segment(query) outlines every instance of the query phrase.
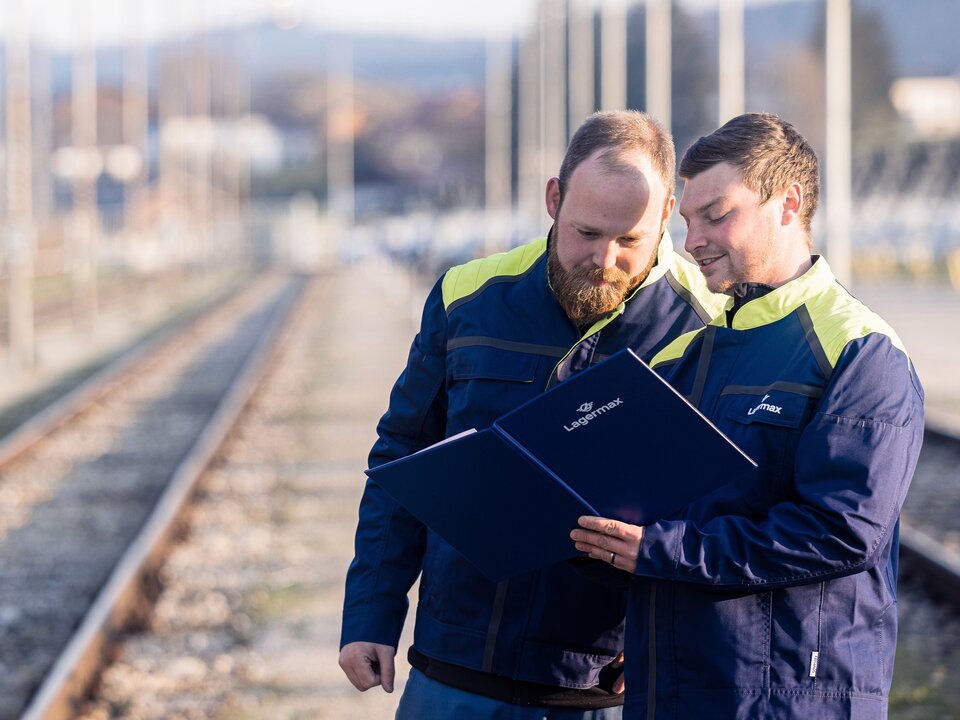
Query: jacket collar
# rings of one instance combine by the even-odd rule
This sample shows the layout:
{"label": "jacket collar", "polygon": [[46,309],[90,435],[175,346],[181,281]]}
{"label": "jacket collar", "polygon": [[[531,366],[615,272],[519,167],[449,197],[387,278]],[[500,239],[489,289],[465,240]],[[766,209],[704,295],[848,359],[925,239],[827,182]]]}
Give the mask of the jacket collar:
{"label": "jacket collar", "polygon": [[[746,302],[736,310],[730,327],[739,330],[751,329],[775,322],[794,312],[798,307],[826,290],[837,281],[824,257],[814,255],[811,267],[799,277],[784,284],[755,299]],[[725,311],[712,321],[712,325],[725,326],[728,312],[734,307],[735,299],[731,297],[726,304]]]}
{"label": "jacket collar", "polygon": [[637,292],[646,287],[653,284],[663,277],[673,266],[677,256],[673,246],[673,241],[668,231],[665,229],[660,239],[657,251],[657,259],[644,281],[621,303],[620,312],[622,312],[625,303],[632,299]]}

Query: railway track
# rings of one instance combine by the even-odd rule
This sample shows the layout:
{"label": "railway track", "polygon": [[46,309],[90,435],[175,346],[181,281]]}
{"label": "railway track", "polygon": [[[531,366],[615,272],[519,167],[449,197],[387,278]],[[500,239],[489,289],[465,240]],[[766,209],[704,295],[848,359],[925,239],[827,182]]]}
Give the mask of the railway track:
{"label": "railway track", "polygon": [[69,718],[108,650],[111,635],[144,611],[151,575],[179,523],[196,480],[229,430],[266,367],[282,324],[298,296],[304,281],[273,276],[262,279],[163,342],[152,344],[96,376],[26,432],[16,435],[0,446],[0,718]]}
{"label": "railway track", "polygon": [[938,598],[960,610],[960,439],[945,431],[928,428],[925,433],[923,451],[902,513],[901,554],[904,570],[915,574],[928,585],[930,592]]}
{"label": "railway track", "polygon": [[903,509],[901,524],[901,558],[898,594],[899,634],[893,684],[890,699],[890,720],[928,720],[932,718],[960,718],[960,511],[960,439],[945,431],[928,427],[917,469]]}

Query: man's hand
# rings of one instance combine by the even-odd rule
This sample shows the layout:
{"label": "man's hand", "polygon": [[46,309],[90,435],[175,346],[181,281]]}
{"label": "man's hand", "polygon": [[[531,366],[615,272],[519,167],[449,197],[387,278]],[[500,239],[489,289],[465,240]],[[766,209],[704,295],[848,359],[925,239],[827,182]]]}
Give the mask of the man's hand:
{"label": "man's hand", "polygon": [[643,534],[642,527],[606,518],[587,516],[582,516],[578,520],[581,529],[574,529],[570,535],[575,542],[576,549],[586,553],[591,557],[611,564],[615,567],[631,573],[635,571]]}
{"label": "man's hand", "polygon": [[365,642],[354,642],[343,646],[339,656],[339,664],[352,684],[360,691],[364,691],[381,684],[385,692],[393,693],[395,672],[394,657],[397,648],[387,645]]}

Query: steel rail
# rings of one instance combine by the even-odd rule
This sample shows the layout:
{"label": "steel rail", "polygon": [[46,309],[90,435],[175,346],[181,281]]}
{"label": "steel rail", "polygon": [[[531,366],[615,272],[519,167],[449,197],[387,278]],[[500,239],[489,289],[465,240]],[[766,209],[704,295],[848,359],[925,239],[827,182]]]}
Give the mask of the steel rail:
{"label": "steel rail", "polygon": [[139,534],[123,555],[66,646],[45,677],[22,715],[22,720],[64,720],[72,716],[104,664],[113,641],[141,610],[149,578],[156,572],[176,536],[176,532],[200,477],[231,430],[269,368],[278,350],[277,341],[293,314],[292,310],[303,295],[304,278],[296,278],[280,291],[287,294],[274,309],[266,328],[188,454],[181,462]]}
{"label": "steel rail", "polygon": [[947,549],[927,533],[901,521],[900,536],[901,557],[905,567],[921,576],[931,595],[944,602],[948,602],[956,607],[960,607],[960,555]]}
{"label": "steel rail", "polygon": [[39,411],[0,439],[0,468],[8,464],[67,421],[81,413],[133,373],[143,360],[190,327],[202,321],[243,288],[238,283],[218,293],[186,311],[185,315],[163,324],[119,353],[78,385]]}
{"label": "steel rail", "polygon": [[[933,597],[960,610],[960,554],[946,547],[932,535],[907,521],[901,520],[900,535],[900,545],[903,567],[910,572],[915,572]],[[955,446],[960,455],[960,437],[943,423],[932,423],[928,421],[924,431],[925,438],[930,438]]]}

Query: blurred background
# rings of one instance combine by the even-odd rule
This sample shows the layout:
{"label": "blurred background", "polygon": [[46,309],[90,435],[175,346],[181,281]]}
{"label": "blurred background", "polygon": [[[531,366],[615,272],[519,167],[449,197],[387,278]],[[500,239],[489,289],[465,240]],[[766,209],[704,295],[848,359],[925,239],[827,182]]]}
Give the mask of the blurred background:
{"label": "blurred background", "polygon": [[[697,138],[742,111],[771,111],[789,119],[811,141],[822,162],[823,196],[813,230],[817,251],[825,253],[838,276],[893,323],[911,349],[928,392],[928,416],[960,433],[960,379],[955,371],[960,272],[960,1],[947,0],[487,0],[481,3],[300,0],[0,0],[0,435],[9,425],[5,408],[196,303],[235,286],[265,268],[329,274],[353,262],[370,261],[418,289],[397,297],[417,308],[424,286],[450,265],[545,235],[544,183],[557,172],[568,137],[591,111],[627,107],[648,110],[671,128],[680,154]],[[947,665],[924,666],[924,643],[940,631],[938,619],[899,662],[894,709],[922,700],[945,681]],[[682,246],[684,223],[675,214],[670,233]]]}
{"label": "blurred background", "polygon": [[[66,319],[97,329],[112,302],[132,312],[131,298],[181,296],[226,274],[275,263],[310,269],[375,253],[433,275],[455,262],[527,241],[549,227],[542,200],[544,180],[557,171],[568,136],[595,109],[629,107],[649,110],[672,128],[678,151],[742,110],[771,110],[790,120],[810,139],[824,164],[825,203],[814,228],[816,242],[843,280],[901,278],[960,288],[960,204],[955,203],[960,165],[960,45],[955,41],[960,5],[952,0],[663,0],[495,0],[465,7],[431,0],[397,3],[358,0],[351,3],[245,0],[192,3],[181,0],[4,0],[0,5],[0,210],[2,243],[0,337],[7,366],[17,372],[53,362],[36,348],[37,327]],[[684,231],[676,216],[671,230],[679,245]]]}

